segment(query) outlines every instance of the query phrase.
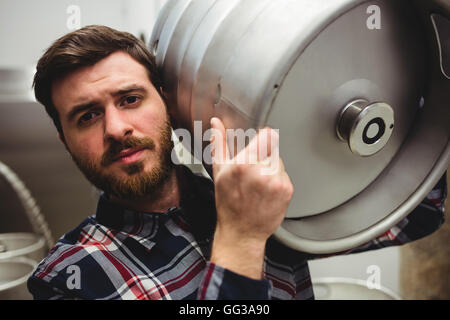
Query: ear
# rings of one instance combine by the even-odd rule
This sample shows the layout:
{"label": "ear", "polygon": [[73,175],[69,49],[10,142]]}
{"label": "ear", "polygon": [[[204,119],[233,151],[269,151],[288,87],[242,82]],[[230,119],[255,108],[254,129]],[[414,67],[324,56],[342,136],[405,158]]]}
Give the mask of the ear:
{"label": "ear", "polygon": [[168,96],[167,91],[166,93],[161,85],[159,88],[159,93],[164,101],[166,102],[168,100]]}
{"label": "ear", "polygon": [[178,125],[175,120],[174,113],[175,112],[174,108],[171,108],[170,106],[171,102],[169,101],[169,97],[162,87],[159,87],[159,93],[165,105],[166,109],[166,111],[170,119],[173,130],[178,128]]}
{"label": "ear", "polygon": [[57,135],[59,139],[61,142],[61,144],[62,142],[67,149],[67,146],[63,135],[59,132],[58,131]]}

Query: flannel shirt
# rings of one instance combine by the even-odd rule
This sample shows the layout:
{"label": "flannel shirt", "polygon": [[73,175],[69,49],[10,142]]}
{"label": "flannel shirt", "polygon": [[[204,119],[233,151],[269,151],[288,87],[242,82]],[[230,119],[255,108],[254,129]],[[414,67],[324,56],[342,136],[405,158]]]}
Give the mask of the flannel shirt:
{"label": "flannel shirt", "polygon": [[[106,195],[101,195],[95,215],[87,217],[78,227],[64,235],[50,251],[49,255],[40,263],[27,282],[28,288],[36,299],[190,299],[284,299],[314,299],[314,295],[307,260],[323,257],[295,251],[284,246],[272,238],[267,241],[263,270],[263,280],[255,280],[235,273],[209,261],[211,244],[216,220],[213,183],[209,179],[195,175],[187,167],[182,167],[187,184],[179,206],[162,213],[138,212],[121,207],[109,201]],[[446,182],[444,177],[421,204],[397,225],[384,234],[365,245],[343,253],[353,253],[406,243],[423,237],[438,229],[444,220],[444,200],[446,196]]]}

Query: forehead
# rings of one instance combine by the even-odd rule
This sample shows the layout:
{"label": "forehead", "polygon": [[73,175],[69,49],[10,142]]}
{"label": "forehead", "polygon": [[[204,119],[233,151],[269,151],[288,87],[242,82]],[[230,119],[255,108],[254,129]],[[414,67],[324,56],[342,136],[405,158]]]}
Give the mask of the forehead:
{"label": "forehead", "polygon": [[103,97],[119,87],[129,84],[139,84],[143,86],[152,86],[148,76],[148,70],[128,54],[122,51],[118,51],[110,55],[91,66],[81,68],[54,82],[52,86],[52,97],[55,107],[61,111],[65,110],[74,104],[82,103],[88,100],[97,99]]}

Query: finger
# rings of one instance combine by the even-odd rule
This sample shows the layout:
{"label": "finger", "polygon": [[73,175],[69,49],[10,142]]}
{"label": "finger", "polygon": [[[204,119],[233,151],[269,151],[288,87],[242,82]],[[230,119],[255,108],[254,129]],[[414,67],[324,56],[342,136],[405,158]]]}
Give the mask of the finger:
{"label": "finger", "polygon": [[251,140],[247,147],[240,152],[239,153],[236,158],[240,161],[244,161],[255,160],[259,162],[263,161],[269,157],[274,153],[278,156],[278,152],[279,138],[278,131],[270,128],[264,128],[259,130],[258,134]]}
{"label": "finger", "polygon": [[283,160],[282,161],[281,157],[278,157],[279,164],[279,168],[278,172],[281,174],[285,172],[285,166]]}
{"label": "finger", "polygon": [[210,142],[212,146],[211,152],[212,158],[212,162],[213,168],[225,163],[229,160],[229,154],[226,137],[226,131],[224,126],[221,120],[215,117],[210,119],[211,129],[211,137]]}
{"label": "finger", "polygon": [[286,174],[285,167],[283,160],[280,158],[278,149],[274,149],[276,150],[272,150],[272,153],[270,157],[266,157],[266,158],[259,162],[261,168],[260,171],[262,175],[275,175],[282,176]]}

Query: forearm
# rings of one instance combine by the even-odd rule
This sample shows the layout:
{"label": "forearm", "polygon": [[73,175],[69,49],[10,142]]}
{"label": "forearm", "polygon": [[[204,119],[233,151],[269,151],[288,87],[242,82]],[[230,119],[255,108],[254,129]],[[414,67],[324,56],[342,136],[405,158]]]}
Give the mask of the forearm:
{"label": "forearm", "polygon": [[259,300],[271,298],[272,284],[267,280],[263,279],[263,265],[265,253],[265,241],[245,238],[241,235],[233,234],[233,231],[225,232],[218,227],[215,233],[211,251],[211,257],[206,267],[202,282],[199,289],[198,299],[205,300],[218,299],[235,300],[246,299]]}

